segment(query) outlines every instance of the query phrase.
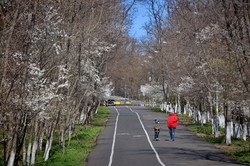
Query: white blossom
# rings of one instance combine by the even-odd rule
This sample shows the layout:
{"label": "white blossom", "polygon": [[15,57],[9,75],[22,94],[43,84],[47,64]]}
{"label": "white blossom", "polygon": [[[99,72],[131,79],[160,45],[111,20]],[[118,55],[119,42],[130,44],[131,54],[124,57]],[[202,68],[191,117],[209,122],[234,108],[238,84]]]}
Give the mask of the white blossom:
{"label": "white blossom", "polygon": [[195,84],[193,79],[191,77],[187,76],[186,77],[182,77],[182,79],[181,77],[182,83],[180,83],[176,90],[179,94],[181,92],[184,91],[191,89],[194,85]]}
{"label": "white blossom", "polygon": [[35,63],[31,63],[28,67],[28,71],[30,75],[30,79],[27,84],[27,89],[28,93],[26,101],[26,105],[31,109],[35,111],[44,111],[46,108],[48,103],[54,98],[59,97],[54,93],[56,88],[56,83],[47,84],[46,78],[44,78],[45,69],[40,69]]}
{"label": "white blossom", "polygon": [[156,85],[151,85],[145,84],[147,85],[141,86],[141,90],[144,95],[154,100],[155,101],[162,102],[164,99],[164,95],[162,91],[162,86],[160,85],[154,84]]}
{"label": "white blossom", "polygon": [[220,29],[219,25],[215,24],[211,24],[211,25],[204,28],[198,33],[196,33],[196,38],[198,43],[199,41],[204,42],[209,40],[215,35],[220,33],[221,31],[221,27]]}

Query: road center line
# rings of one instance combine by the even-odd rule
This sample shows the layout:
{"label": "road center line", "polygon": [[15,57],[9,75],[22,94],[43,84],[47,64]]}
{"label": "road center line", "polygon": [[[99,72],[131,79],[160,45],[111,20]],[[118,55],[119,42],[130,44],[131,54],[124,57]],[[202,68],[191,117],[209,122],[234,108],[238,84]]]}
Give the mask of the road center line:
{"label": "road center line", "polygon": [[114,107],[117,113],[116,119],[114,132],[113,139],[112,147],[110,157],[108,166],[111,166],[112,164],[114,152],[115,141],[116,139],[117,126],[119,118],[119,114],[120,116],[119,112],[116,107]]}
{"label": "road center line", "polygon": [[159,156],[157,151],[155,149],[152,143],[146,130],[144,126],[138,113],[134,111],[130,108],[128,107],[132,112],[136,114],[138,118],[145,133],[148,141],[151,147],[154,152],[159,163],[163,166],[165,166],[165,165],[161,160]]}

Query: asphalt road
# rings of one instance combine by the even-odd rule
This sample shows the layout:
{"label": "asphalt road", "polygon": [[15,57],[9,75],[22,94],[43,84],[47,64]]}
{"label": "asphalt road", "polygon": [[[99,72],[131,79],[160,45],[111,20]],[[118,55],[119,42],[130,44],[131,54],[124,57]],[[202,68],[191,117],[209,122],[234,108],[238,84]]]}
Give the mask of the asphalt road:
{"label": "asphalt road", "polygon": [[[109,120],[105,129],[101,133],[98,138],[96,146],[86,161],[85,165],[90,166],[225,166],[237,166],[241,165],[227,158],[226,156],[212,145],[198,138],[191,132],[181,125],[176,130],[176,137],[174,142],[167,141],[169,135],[166,123],[167,115],[151,111],[143,107],[135,106],[117,106],[115,107],[111,107],[111,112],[109,116]],[[154,135],[153,127],[154,123],[154,119],[159,119],[161,124],[160,141],[153,141]]]}

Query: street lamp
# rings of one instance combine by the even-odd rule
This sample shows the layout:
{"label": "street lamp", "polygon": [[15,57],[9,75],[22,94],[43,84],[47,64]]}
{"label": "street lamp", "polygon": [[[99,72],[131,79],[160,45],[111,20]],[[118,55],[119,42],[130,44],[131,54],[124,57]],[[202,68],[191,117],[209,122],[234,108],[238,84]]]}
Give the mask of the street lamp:
{"label": "street lamp", "polygon": [[126,95],[127,91],[126,93],[127,89],[127,85],[125,85],[124,88],[124,95],[126,100]]}

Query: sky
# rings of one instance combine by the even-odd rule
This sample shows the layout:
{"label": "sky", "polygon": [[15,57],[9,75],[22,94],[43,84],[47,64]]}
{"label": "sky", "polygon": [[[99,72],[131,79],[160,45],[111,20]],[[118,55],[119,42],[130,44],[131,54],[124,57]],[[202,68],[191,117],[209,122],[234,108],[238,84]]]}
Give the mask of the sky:
{"label": "sky", "polygon": [[144,37],[146,36],[146,32],[143,27],[148,20],[147,15],[147,10],[145,5],[144,3],[144,6],[142,2],[137,2],[134,7],[135,9],[133,17],[133,23],[129,32],[129,34],[131,37],[136,39],[139,40]]}

